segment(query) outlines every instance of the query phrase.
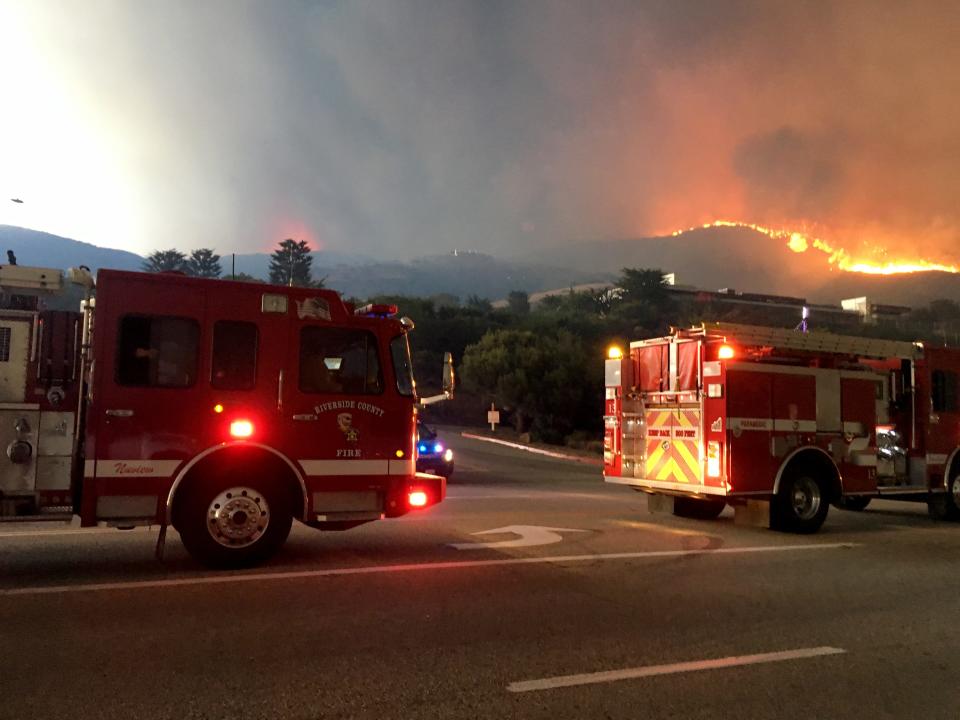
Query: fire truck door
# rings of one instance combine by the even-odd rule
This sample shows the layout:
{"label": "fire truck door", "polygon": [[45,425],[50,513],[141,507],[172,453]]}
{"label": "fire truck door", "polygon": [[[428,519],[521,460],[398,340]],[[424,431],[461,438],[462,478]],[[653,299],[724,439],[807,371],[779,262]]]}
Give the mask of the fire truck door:
{"label": "fire truck door", "polygon": [[[910,360],[904,360],[899,368],[890,372],[886,385],[887,404],[885,412],[878,412],[877,445],[879,449],[877,463],[877,476],[905,478],[910,474],[910,450],[916,447],[916,419],[914,389],[915,374]],[[885,416],[887,421],[880,425],[879,420]]]}
{"label": "fire truck door", "polygon": [[405,447],[399,429],[405,427],[392,416],[399,412],[394,395],[386,385],[386,364],[391,360],[381,352],[377,336],[370,330],[354,326],[336,327],[326,323],[302,322],[291,325],[291,377],[285,383],[285,416],[288,420],[293,444],[301,449],[299,457],[306,473],[314,476],[387,475],[390,471],[389,464],[399,462],[395,452]]}
{"label": "fire truck door", "polygon": [[[929,423],[927,427],[925,447],[927,462],[931,474],[949,473],[951,468],[945,466],[960,443],[960,364],[957,357],[944,353],[944,357],[940,358],[932,354],[936,364],[931,372],[930,383],[931,390]],[[946,477],[950,482],[953,477]]]}
{"label": "fire truck door", "polygon": [[[210,444],[234,438],[230,429],[236,421],[248,420],[252,425],[250,439],[273,448],[287,448],[290,430],[284,396],[286,383],[296,380],[288,366],[289,352],[287,345],[290,321],[286,308],[290,307],[284,295],[268,293],[259,298],[258,309],[244,309],[242,295],[233,296],[218,293],[208,303],[205,331],[208,338],[206,344],[210,349],[210,370],[204,381],[208,384],[210,395],[205,410],[215,434],[210,438]],[[210,408],[223,408],[215,419],[210,414]]]}
{"label": "fire truck door", "polygon": [[913,449],[917,447],[917,404],[916,381],[916,364],[909,360],[903,360],[901,370],[901,378],[903,386],[902,396],[903,424],[907,433],[909,447]]}
{"label": "fire truck door", "polygon": [[180,287],[174,292],[150,292],[132,282],[120,280],[106,290],[114,294],[98,304],[95,377],[88,438],[93,438],[97,484],[96,518],[153,516],[165,498],[166,489],[180,464],[206,447],[210,441],[205,432],[208,422],[205,340],[202,324],[205,295],[195,288]]}

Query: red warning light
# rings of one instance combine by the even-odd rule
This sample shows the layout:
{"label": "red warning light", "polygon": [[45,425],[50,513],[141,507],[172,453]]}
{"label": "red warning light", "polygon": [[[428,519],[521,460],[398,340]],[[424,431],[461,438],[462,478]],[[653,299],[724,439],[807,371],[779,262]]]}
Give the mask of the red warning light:
{"label": "red warning light", "polygon": [[718,351],[717,357],[722,360],[733,359],[736,355],[735,351],[733,347],[729,345],[721,345]]}
{"label": "red warning light", "polygon": [[425,507],[428,503],[428,498],[427,493],[421,490],[415,490],[408,493],[408,503],[410,507]]}
{"label": "red warning light", "polygon": [[238,420],[234,420],[230,425],[230,435],[235,438],[240,439],[244,439],[249,438],[253,435],[254,429],[252,422],[245,419]]}

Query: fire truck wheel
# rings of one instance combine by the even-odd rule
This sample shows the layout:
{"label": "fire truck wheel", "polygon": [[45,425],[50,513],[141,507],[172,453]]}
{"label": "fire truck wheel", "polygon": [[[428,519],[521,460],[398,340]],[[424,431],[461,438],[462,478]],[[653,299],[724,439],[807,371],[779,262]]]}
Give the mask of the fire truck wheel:
{"label": "fire truck wheel", "polygon": [[783,476],[778,495],[774,498],[771,515],[772,527],[779,530],[804,534],[814,533],[821,527],[826,518],[829,508],[829,503],[825,495],[823,483],[807,468],[800,467]]}
{"label": "fire truck wheel", "polygon": [[725,501],[721,500],[700,499],[692,498],[676,497],[674,500],[674,514],[680,517],[699,519],[714,519],[718,517],[724,509],[726,505]]}
{"label": "fire truck wheel", "polygon": [[960,473],[952,478],[947,492],[934,494],[930,495],[928,501],[928,512],[931,517],[938,520],[960,520]]}
{"label": "fire truck wheel", "polygon": [[850,511],[863,511],[870,503],[871,497],[845,496],[837,500],[835,504],[838,508]]}
{"label": "fire truck wheel", "polygon": [[245,479],[242,484],[212,483],[199,482],[186,489],[179,525],[182,542],[193,557],[209,567],[220,568],[248,567],[264,561],[274,554],[284,543],[291,529],[292,519],[291,503],[283,488],[268,482]]}

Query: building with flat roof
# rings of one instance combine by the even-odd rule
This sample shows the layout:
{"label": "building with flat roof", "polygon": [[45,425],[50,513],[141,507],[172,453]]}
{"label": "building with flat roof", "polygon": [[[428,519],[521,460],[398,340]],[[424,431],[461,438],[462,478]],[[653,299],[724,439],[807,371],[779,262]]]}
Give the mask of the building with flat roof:
{"label": "building with flat roof", "polygon": [[904,306],[874,303],[866,296],[841,300],[841,305],[844,310],[858,313],[865,324],[875,324],[883,320],[897,320],[910,313],[911,308]]}
{"label": "building with flat roof", "polygon": [[[734,287],[708,290],[682,284],[677,273],[666,273],[663,277],[667,292],[672,296],[702,309],[705,317],[722,317],[725,321],[786,326],[798,325],[806,318],[810,327],[824,326],[840,331],[883,321],[897,321],[912,312],[910,307],[877,303],[866,297],[845,299],[839,305],[809,302],[803,297],[737,291]],[[614,283],[591,283],[583,285],[530,294],[530,302],[534,305],[546,297],[575,292],[609,290],[616,293]],[[494,306],[505,306],[507,301],[498,301]]]}

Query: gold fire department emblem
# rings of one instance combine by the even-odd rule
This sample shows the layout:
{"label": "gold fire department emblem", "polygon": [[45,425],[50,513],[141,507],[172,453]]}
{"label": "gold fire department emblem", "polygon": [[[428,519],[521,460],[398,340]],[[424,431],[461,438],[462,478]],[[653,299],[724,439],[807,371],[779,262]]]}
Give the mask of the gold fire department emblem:
{"label": "gold fire department emblem", "polygon": [[359,439],[360,431],[352,425],[352,413],[341,413],[337,415],[337,424],[339,428],[344,435],[347,442],[356,443]]}

